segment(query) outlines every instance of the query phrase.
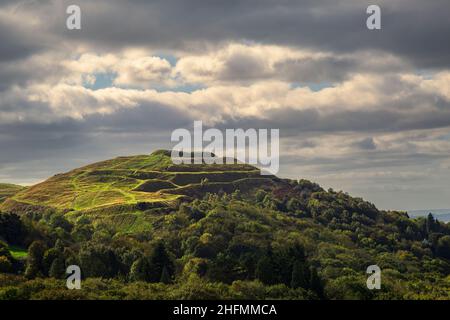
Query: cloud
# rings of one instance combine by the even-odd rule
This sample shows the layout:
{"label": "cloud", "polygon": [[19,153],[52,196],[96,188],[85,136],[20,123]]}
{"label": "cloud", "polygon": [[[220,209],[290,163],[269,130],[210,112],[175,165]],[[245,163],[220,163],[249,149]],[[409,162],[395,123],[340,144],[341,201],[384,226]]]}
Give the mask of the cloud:
{"label": "cloud", "polygon": [[[0,63],[11,62],[26,58],[45,49],[48,40],[46,35],[34,34],[32,29],[41,22],[28,16],[18,16],[5,11],[0,10]],[[28,23],[24,23],[23,18],[29,18]]]}
{"label": "cloud", "polygon": [[365,23],[367,18],[366,9],[373,2],[368,1],[338,0],[332,2],[323,0],[286,0],[278,1],[276,5],[269,0],[227,1],[223,3],[207,1],[166,0],[150,1],[134,0],[125,2],[117,0],[79,1],[83,16],[83,29],[79,32],[71,32],[64,28],[65,17],[64,10],[72,2],[64,0],[39,2],[39,7],[32,1],[26,2],[16,10],[16,14],[32,16],[44,23],[36,30],[66,43],[75,43],[92,47],[95,51],[110,50],[119,50],[129,47],[146,47],[160,50],[200,52],[225,43],[247,40],[270,45],[278,45],[344,54],[359,51],[380,51],[401,57],[418,68],[449,68],[450,43],[447,41],[450,24],[447,13],[448,0],[437,0],[426,2],[419,0],[382,0],[377,3],[382,9],[382,30],[374,32],[367,30]]}
{"label": "cloud", "polygon": [[226,121],[245,122],[257,122],[270,127],[274,126],[287,129],[294,129],[298,132],[313,131],[389,131],[444,127],[450,125],[450,98],[448,90],[450,79],[447,71],[426,77],[408,74],[393,75],[389,76],[360,74],[334,86],[317,91],[313,91],[307,87],[292,87],[289,83],[280,81],[261,81],[251,85],[217,85],[191,92],[146,90],[112,87],[94,91],[79,84],[33,84],[24,89],[17,88],[3,93],[0,111],[3,116],[2,121],[7,123],[9,119],[33,120],[37,117],[47,120],[69,117],[79,120],[93,114],[105,115],[147,104],[160,104],[211,124],[219,124]]}
{"label": "cloud", "polygon": [[175,67],[175,71],[180,78],[187,82],[209,84],[238,83],[248,84],[263,80],[276,80],[307,84],[324,82],[332,83],[346,80],[357,72],[364,73],[390,73],[408,70],[408,65],[399,58],[385,53],[358,52],[351,54],[339,54],[322,51],[303,50],[282,46],[252,44],[233,43],[204,54],[196,55],[187,55],[180,58]]}
{"label": "cloud", "polygon": [[374,150],[376,149],[376,145],[373,139],[374,138],[369,137],[355,143],[355,146],[361,149],[366,150]]}
{"label": "cloud", "polygon": [[156,57],[144,57],[131,61],[127,60],[119,65],[116,70],[119,76],[115,79],[114,83],[118,85],[125,85],[146,86],[152,83],[156,83],[160,85],[167,82],[169,79],[172,67],[167,60]]}
{"label": "cloud", "polygon": [[112,83],[117,86],[141,88],[150,88],[156,86],[173,86],[175,82],[171,75],[172,71],[172,66],[168,60],[152,55],[149,51],[135,49],[126,51],[116,54],[110,54],[100,55],[93,53],[86,53],[82,54],[76,59],[72,59],[68,58],[61,62],[62,66],[66,68],[71,76],[69,79],[76,83],[81,84],[87,81],[94,82],[97,74],[107,73],[115,75]]}

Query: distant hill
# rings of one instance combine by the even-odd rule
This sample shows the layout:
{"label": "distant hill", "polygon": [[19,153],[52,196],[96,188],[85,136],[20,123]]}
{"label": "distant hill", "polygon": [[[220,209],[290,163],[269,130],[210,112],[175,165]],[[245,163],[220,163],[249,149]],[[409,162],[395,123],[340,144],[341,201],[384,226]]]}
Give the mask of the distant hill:
{"label": "distant hill", "polygon": [[409,216],[413,218],[420,217],[425,217],[430,213],[432,213],[434,217],[441,221],[446,222],[450,222],[450,209],[428,209],[424,210],[412,210],[408,211]]}
{"label": "distant hill", "polygon": [[18,185],[10,184],[0,183],[0,204],[4,202],[7,198],[12,196],[21,191],[25,189],[25,187]]}

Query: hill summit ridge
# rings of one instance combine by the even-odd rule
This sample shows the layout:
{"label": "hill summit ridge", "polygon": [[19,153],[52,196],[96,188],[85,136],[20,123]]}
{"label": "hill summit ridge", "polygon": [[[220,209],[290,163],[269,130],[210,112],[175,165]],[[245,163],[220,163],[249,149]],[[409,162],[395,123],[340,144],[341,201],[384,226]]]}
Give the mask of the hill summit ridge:
{"label": "hill summit ridge", "polygon": [[[143,208],[167,207],[185,198],[200,198],[207,193],[232,192],[238,189],[243,192],[248,192],[260,186],[268,187],[283,184],[283,180],[273,176],[261,176],[258,168],[250,165],[241,163],[227,164],[173,164],[170,157],[172,153],[168,150],[158,149],[148,155],[122,156],[81,167],[65,173],[57,174],[43,182],[20,191],[8,198],[0,207],[4,211],[21,213],[50,210],[66,212],[88,212],[105,209],[122,212],[139,210]],[[198,156],[194,151],[191,156]]]}

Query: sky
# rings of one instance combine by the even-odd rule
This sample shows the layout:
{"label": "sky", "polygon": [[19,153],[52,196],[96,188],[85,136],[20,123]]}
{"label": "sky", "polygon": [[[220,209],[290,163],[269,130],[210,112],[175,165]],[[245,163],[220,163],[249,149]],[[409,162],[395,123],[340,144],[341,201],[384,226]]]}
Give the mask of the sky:
{"label": "sky", "polygon": [[[278,128],[280,132],[280,176],[297,179],[304,178],[317,182],[324,187],[342,190],[365,199],[384,209],[413,209],[450,208],[450,6],[448,0],[233,0],[221,1],[199,0],[95,0],[40,0],[19,1],[1,0],[0,8],[0,181],[30,185],[56,174],[90,163],[123,155],[146,154],[160,148],[171,148],[170,135],[175,128],[192,128],[194,120],[202,120],[208,127],[227,128]],[[366,9],[371,3],[381,7],[381,30],[368,30]],[[74,4],[81,8],[81,30],[68,30],[66,8]]]}

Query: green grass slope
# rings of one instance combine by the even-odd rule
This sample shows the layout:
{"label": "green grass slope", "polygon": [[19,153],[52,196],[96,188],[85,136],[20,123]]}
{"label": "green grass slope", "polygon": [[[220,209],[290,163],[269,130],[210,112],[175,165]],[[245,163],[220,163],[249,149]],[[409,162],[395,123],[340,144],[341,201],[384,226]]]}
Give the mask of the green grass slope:
{"label": "green grass slope", "polygon": [[27,249],[17,246],[11,245],[10,247],[9,245],[9,250],[13,258],[19,260],[26,259],[28,255]]}
{"label": "green grass slope", "polygon": [[11,184],[0,183],[0,204],[2,203],[8,198],[25,189],[25,187],[17,185]]}
{"label": "green grass slope", "polygon": [[96,163],[62,174],[58,174],[43,182],[14,194],[0,206],[1,211],[18,213],[46,211],[51,210],[76,216],[80,214],[89,213],[94,215],[111,214],[133,214],[132,220],[137,220],[140,212],[154,208],[164,208],[183,198],[196,198],[201,197],[208,192],[232,192],[236,189],[243,191],[249,191],[260,184],[272,185],[283,181],[275,177],[266,177],[262,179],[259,170],[252,166],[244,164],[202,165],[174,165],[171,160],[169,151],[160,150],[148,155],[121,157]]}

